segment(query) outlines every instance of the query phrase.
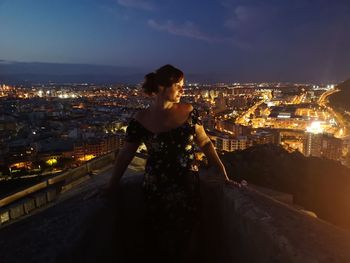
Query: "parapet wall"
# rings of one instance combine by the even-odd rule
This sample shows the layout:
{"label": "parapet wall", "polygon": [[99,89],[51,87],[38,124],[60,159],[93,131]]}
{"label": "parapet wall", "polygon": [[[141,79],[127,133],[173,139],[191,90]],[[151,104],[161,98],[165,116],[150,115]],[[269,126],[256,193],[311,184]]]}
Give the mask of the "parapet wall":
{"label": "parapet wall", "polygon": [[208,184],[202,181],[203,213],[203,223],[202,234],[207,235],[206,242],[206,251],[212,251],[207,255],[218,262],[257,262],[261,263],[282,262],[350,262],[350,232],[336,227],[328,223],[307,215],[287,205],[274,200],[269,197],[250,188],[234,188],[217,184]]}
{"label": "parapet wall", "polygon": [[[350,262],[350,233],[318,219],[307,215],[254,190],[249,188],[234,188],[216,182],[211,183],[201,180],[202,210],[201,225],[199,233],[199,248],[196,262],[217,262],[221,263],[242,262],[264,263],[279,262],[284,263],[293,262],[298,263],[303,262]],[[142,216],[142,193],[141,189],[142,171],[138,170],[139,176],[131,175],[123,178],[121,187],[122,201],[125,211],[121,213],[114,205],[105,205],[103,201],[97,198],[84,199],[85,194],[81,193],[76,198],[68,200],[30,218],[19,222],[1,230],[0,252],[3,262],[51,262],[57,255],[61,255],[57,262],[111,262],[103,259],[112,256],[112,262],[124,262],[122,252],[132,255],[137,253],[140,243]],[[123,240],[120,235],[115,234],[116,221],[122,214],[124,218],[123,223],[118,225],[127,234]],[[128,252],[124,246],[122,251],[116,250],[122,245],[128,247]]]}
{"label": "parapet wall", "polygon": [[60,193],[71,189],[77,185],[91,178],[88,173],[96,169],[104,168],[112,163],[115,158],[115,153],[111,152],[101,157],[95,159],[79,167],[69,170],[58,175],[53,176],[48,179],[0,199],[0,227],[7,224],[12,221],[29,214],[35,211],[36,209],[44,206],[55,200]]}

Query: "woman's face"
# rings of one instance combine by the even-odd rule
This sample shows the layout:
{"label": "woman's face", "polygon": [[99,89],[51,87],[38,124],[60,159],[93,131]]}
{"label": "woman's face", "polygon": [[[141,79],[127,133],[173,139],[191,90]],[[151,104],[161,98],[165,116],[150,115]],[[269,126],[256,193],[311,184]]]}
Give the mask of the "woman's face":
{"label": "woman's face", "polygon": [[183,89],[184,83],[184,79],[182,79],[178,82],[173,84],[171,87],[164,89],[164,99],[176,103],[180,102],[180,99],[183,94],[184,90]]}

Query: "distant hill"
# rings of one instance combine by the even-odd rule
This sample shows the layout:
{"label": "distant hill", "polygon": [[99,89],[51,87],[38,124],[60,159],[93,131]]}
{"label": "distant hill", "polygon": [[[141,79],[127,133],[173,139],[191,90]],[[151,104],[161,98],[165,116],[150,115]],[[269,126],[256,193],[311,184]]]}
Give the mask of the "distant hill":
{"label": "distant hill", "polygon": [[331,105],[342,110],[346,110],[349,111],[350,109],[350,79],[342,83],[337,86],[341,91],[333,94],[329,97],[329,102],[330,100]]}
{"label": "distant hill", "polygon": [[0,82],[18,84],[16,83],[49,82],[65,83],[70,82],[83,82],[100,84],[101,83],[107,84],[108,83],[137,83],[143,80],[145,70],[135,68],[131,68],[114,66],[79,64],[51,63],[29,62],[12,62],[0,60]]}
{"label": "distant hill", "polygon": [[[0,83],[13,84],[47,83],[51,82],[60,83],[84,83],[107,84],[123,83],[130,84],[136,84],[142,82],[146,74],[155,69],[146,69],[126,67],[100,65],[78,64],[56,63],[28,62],[16,62],[1,60],[0,58]],[[231,78],[229,74],[202,74],[186,72],[185,75],[186,80],[191,82],[214,83],[227,80]]]}
{"label": "distant hill", "polygon": [[313,157],[305,157],[300,152],[289,153],[279,146],[266,144],[252,147],[240,152],[227,153],[221,157],[228,171],[229,176],[239,180],[244,179],[251,183],[288,193],[293,194],[295,203],[304,207],[305,209],[313,211],[321,218],[334,224],[350,229],[350,169],[335,161]]}

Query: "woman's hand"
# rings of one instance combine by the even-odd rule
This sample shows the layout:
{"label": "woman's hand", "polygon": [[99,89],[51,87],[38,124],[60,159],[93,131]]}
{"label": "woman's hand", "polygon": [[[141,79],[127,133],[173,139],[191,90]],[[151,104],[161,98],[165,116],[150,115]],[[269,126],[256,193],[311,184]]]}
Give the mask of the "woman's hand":
{"label": "woman's hand", "polygon": [[240,187],[238,188],[242,187],[242,184],[237,182],[238,181],[236,181],[229,179],[225,181],[225,184],[229,186],[236,187]]}
{"label": "woman's hand", "polygon": [[230,179],[229,178],[224,168],[222,169],[220,169],[214,166],[207,168],[202,168],[200,171],[200,176],[205,182],[212,183],[224,183],[227,185],[234,187],[240,187],[243,185],[242,184]]}
{"label": "woman's hand", "polygon": [[225,183],[226,185],[234,187],[239,187],[240,189],[241,185],[241,184],[236,181],[232,180],[227,176],[226,171],[224,173]]}
{"label": "woman's hand", "polygon": [[224,168],[223,169],[213,166],[210,167],[205,167],[200,170],[201,177],[206,181],[211,182],[221,182],[223,183],[230,180],[228,177],[226,172]]}

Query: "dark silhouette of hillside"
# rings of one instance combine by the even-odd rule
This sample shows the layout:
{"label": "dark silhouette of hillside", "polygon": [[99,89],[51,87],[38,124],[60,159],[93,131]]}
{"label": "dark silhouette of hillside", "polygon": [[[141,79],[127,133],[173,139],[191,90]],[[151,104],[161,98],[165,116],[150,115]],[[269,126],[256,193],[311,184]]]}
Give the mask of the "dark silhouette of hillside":
{"label": "dark silhouette of hillside", "polygon": [[333,94],[329,97],[329,100],[332,105],[333,106],[340,109],[341,110],[350,110],[350,79],[348,80],[347,80],[337,86],[341,91]]}
{"label": "dark silhouette of hillside", "polygon": [[137,83],[143,79],[143,75],[144,70],[137,68],[115,66],[80,64],[56,63],[26,62],[17,62],[5,61],[0,59],[0,82],[16,84],[37,82],[42,83],[54,82],[61,83],[94,83],[98,84],[119,83]]}
{"label": "dark silhouette of hillside", "polygon": [[313,157],[306,157],[298,152],[289,153],[279,146],[268,144],[252,147],[240,152],[228,153],[222,156],[223,161],[228,170],[229,176],[237,180],[244,179],[251,183],[288,193],[293,194],[295,203],[302,206],[308,210],[314,211],[319,217],[336,225],[350,229],[350,169],[335,161]]}

